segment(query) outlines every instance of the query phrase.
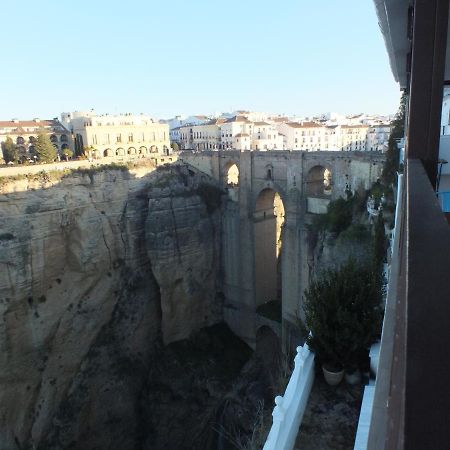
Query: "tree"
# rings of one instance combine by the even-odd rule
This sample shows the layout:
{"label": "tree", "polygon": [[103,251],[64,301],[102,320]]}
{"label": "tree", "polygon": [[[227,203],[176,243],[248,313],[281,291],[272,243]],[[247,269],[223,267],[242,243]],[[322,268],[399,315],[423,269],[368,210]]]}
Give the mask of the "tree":
{"label": "tree", "polygon": [[10,137],[7,137],[6,141],[2,143],[3,158],[4,158],[6,163],[11,162],[16,162],[19,158],[19,152],[17,146]]}
{"label": "tree", "polygon": [[179,145],[175,142],[171,142],[171,144],[170,144],[172,149],[174,152],[178,152],[179,150]]}
{"label": "tree", "polygon": [[315,353],[321,363],[327,363],[335,366],[342,365],[348,368],[356,367],[361,354],[367,353],[369,347],[376,339],[380,332],[382,315],[381,296],[380,288],[370,267],[357,266],[355,262],[350,261],[336,270],[325,271],[321,278],[312,282],[305,294],[304,312],[307,331],[312,333],[307,340],[308,344]]}
{"label": "tree", "polygon": [[382,180],[384,184],[389,185],[396,183],[396,173],[399,168],[399,151],[397,145],[397,140],[404,137],[404,132],[405,116],[407,97],[404,92],[401,98],[399,109],[394,119],[391,124],[392,127],[390,136],[388,142],[388,149],[386,153],[387,158],[382,173]]}
{"label": "tree", "polygon": [[53,162],[57,156],[57,152],[55,148],[51,142],[48,135],[40,132],[37,137],[34,147],[39,160],[43,162]]}
{"label": "tree", "polygon": [[65,148],[62,152],[63,156],[65,156],[66,160],[67,162],[69,158],[72,158],[73,154],[72,150],[68,149],[70,148]]}

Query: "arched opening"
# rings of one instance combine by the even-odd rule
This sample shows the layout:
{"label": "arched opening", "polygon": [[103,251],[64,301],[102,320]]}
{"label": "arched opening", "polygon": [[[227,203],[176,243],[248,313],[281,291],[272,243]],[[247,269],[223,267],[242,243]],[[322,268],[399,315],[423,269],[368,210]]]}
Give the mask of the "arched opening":
{"label": "arched opening", "polygon": [[106,157],[110,157],[114,156],[114,153],[112,149],[108,148],[103,151],[103,156]]}
{"label": "arched opening", "polygon": [[64,134],[60,136],[60,141],[63,142],[68,142],[68,138],[67,135]]}
{"label": "arched opening", "polygon": [[157,146],[153,145],[150,147],[150,151],[153,153],[159,152],[158,151],[158,150]]}
{"label": "arched opening", "polygon": [[29,138],[29,142],[30,144],[34,144],[36,142],[36,138],[34,136],[30,136]]}
{"label": "arched opening", "polygon": [[139,154],[144,155],[147,153],[147,148],[145,146],[141,146],[139,149]]}
{"label": "arched opening", "polygon": [[132,147],[131,146],[128,150],[128,154],[131,155],[135,155],[136,153],[136,148]]}
{"label": "arched opening", "polygon": [[17,136],[16,143],[19,145],[23,145],[25,142],[24,138],[21,136],[19,136],[18,138]]}
{"label": "arched opening", "polygon": [[239,185],[239,169],[236,163],[232,162],[230,162],[226,167],[226,172],[227,186],[234,187]]}
{"label": "arched opening", "polygon": [[281,275],[282,269],[281,265],[283,228],[285,212],[283,202],[278,192],[268,188],[261,191],[257,199],[254,214],[254,237],[255,259],[255,285],[256,307],[263,305],[270,310],[273,310],[274,316],[272,320],[276,320],[276,312],[281,312],[281,300],[282,294]]}
{"label": "arched opening", "polygon": [[53,133],[50,137],[50,141],[53,143],[59,142],[58,141],[58,139],[56,135],[54,134]]}
{"label": "arched opening", "polygon": [[330,170],[322,166],[313,166],[308,173],[306,183],[307,183],[306,190],[307,197],[320,197],[327,196],[331,195],[332,189],[332,185],[331,181],[332,175]]}
{"label": "arched opening", "polygon": [[122,148],[117,148],[116,151],[116,156],[124,156],[125,154],[125,150]]}
{"label": "arched opening", "polygon": [[271,378],[270,385],[277,389],[278,385],[281,366],[280,364],[282,355],[281,352],[281,344],[279,336],[267,325],[264,325],[257,329],[255,351],[256,355],[263,361],[265,366],[269,369],[268,372]]}
{"label": "arched opening", "polygon": [[68,149],[69,147],[67,143],[63,143],[65,144],[62,144],[61,149],[62,150]]}

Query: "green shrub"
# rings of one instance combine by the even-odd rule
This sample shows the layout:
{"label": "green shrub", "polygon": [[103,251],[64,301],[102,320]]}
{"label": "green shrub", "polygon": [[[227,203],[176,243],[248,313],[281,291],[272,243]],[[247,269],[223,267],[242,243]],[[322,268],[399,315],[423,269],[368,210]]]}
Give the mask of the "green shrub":
{"label": "green shrub", "polygon": [[379,335],[382,315],[381,298],[381,290],[371,269],[364,267],[358,267],[353,261],[349,261],[338,270],[331,270],[324,272],[321,278],[312,282],[309,289],[305,293],[304,311],[306,330],[312,334],[307,338],[307,343],[314,352],[320,363],[326,363],[337,366],[354,367],[358,364],[359,355],[367,350]]}
{"label": "green shrub", "polygon": [[205,204],[208,212],[211,213],[220,207],[222,199],[223,191],[219,188],[213,185],[206,183],[200,183],[196,190],[197,196],[198,194]]}

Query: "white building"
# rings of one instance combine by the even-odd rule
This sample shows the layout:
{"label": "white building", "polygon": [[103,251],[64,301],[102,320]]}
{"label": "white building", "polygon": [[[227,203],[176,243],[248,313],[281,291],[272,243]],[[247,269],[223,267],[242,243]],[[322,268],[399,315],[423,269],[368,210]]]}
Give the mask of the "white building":
{"label": "white building", "polygon": [[117,115],[98,115],[92,111],[88,112],[79,112],[65,113],[61,115],[64,126],[73,133],[76,154],[87,153],[96,158],[109,157],[122,157],[127,156],[132,158],[143,157],[153,154],[167,154],[171,153],[169,138],[169,126],[155,121],[150,116],[129,114]]}
{"label": "white building", "polygon": [[[43,120],[36,118],[32,120],[24,120],[13,119],[9,121],[0,121],[0,143],[4,142],[9,136],[17,146],[19,154],[21,159],[31,159],[36,155],[34,145],[39,133],[43,133],[48,135],[55,149],[60,156],[65,149],[74,149],[73,143],[71,135],[63,125],[57,118],[50,120]],[[3,154],[0,149],[0,160]]]}
{"label": "white building", "polygon": [[446,93],[448,94],[444,96],[443,101],[442,107],[441,122],[441,135],[450,135],[450,93]]}
{"label": "white building", "polygon": [[178,130],[180,144],[182,149],[187,149],[200,151],[207,150],[215,150],[220,148],[221,142],[220,124],[226,120],[224,119],[214,119],[202,124],[181,126]]}

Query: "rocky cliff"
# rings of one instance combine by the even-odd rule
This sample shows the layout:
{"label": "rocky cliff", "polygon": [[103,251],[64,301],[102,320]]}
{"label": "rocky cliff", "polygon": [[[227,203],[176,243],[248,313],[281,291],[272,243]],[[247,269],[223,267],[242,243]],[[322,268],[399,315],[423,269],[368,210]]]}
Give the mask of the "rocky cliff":
{"label": "rocky cliff", "polygon": [[220,192],[195,171],[183,166],[174,166],[152,171],[148,169],[83,171],[57,176],[43,174],[12,181],[2,180],[0,187],[0,449],[137,448],[145,440],[141,396],[155,352],[155,346],[188,337],[192,332],[221,320],[218,279],[220,220],[219,212]]}

